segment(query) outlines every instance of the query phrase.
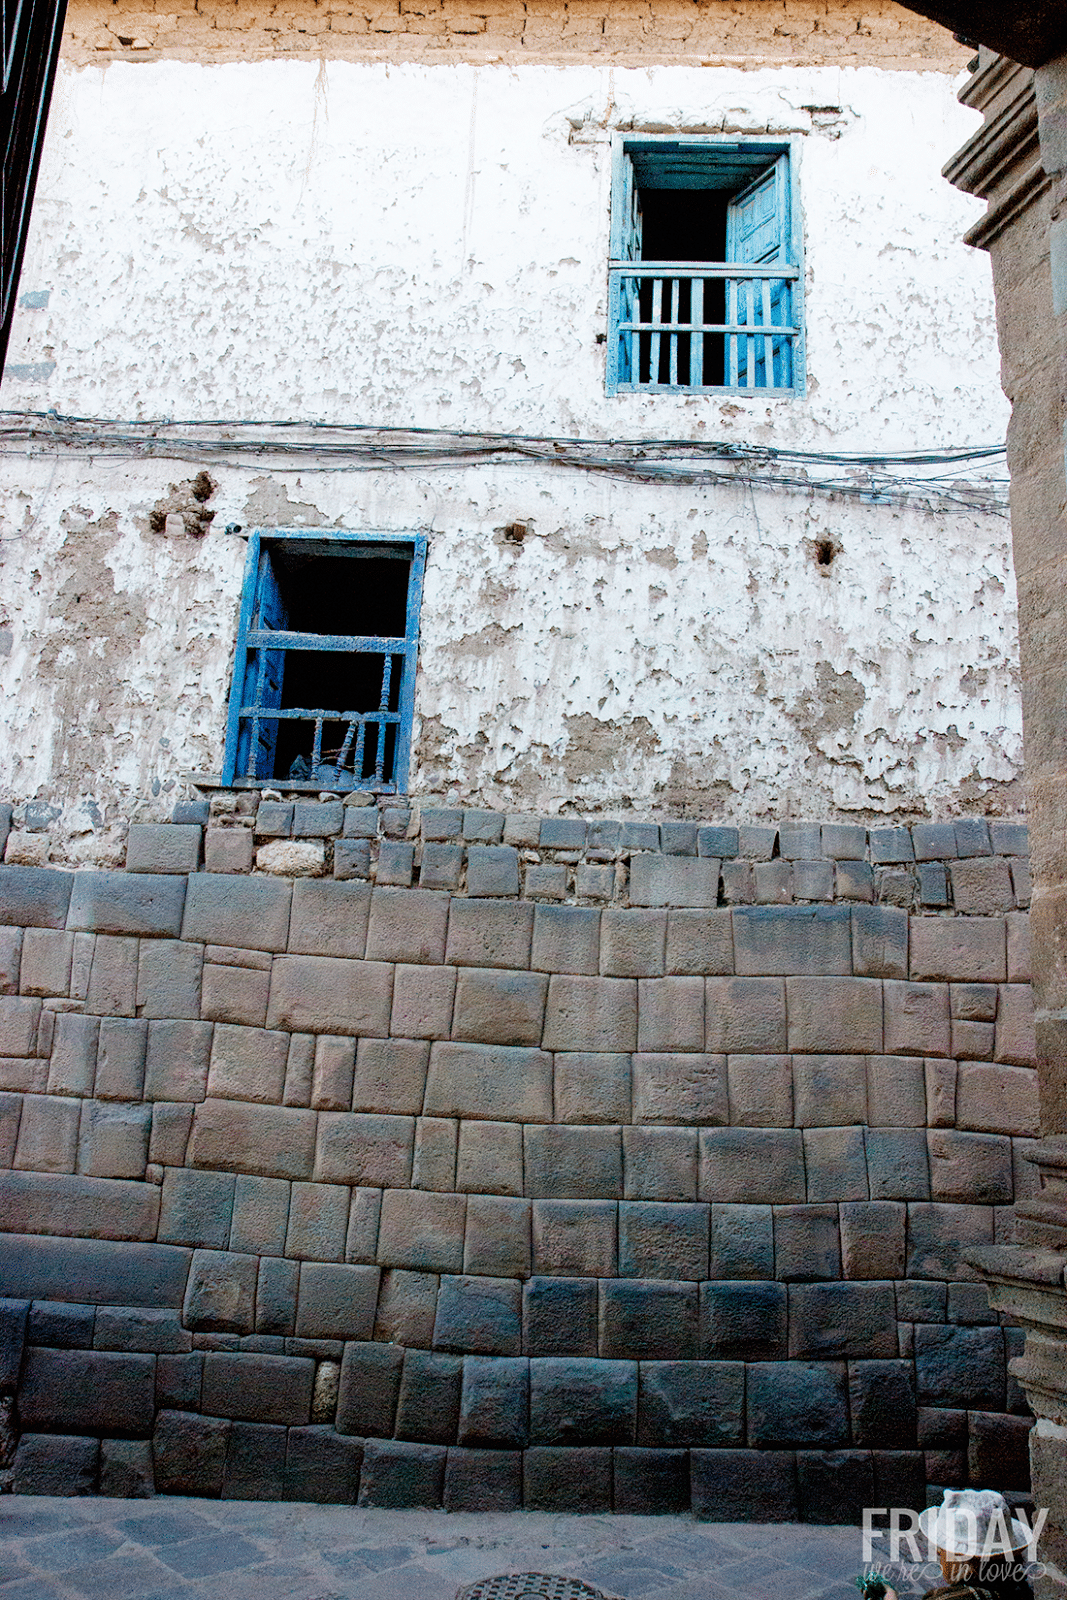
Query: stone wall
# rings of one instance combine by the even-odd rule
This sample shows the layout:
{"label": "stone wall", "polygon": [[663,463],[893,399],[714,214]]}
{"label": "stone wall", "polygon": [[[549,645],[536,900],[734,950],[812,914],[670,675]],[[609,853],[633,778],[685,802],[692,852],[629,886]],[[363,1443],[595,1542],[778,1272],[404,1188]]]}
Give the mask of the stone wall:
{"label": "stone wall", "polygon": [[1012,1198],[1029,1191],[1027,1144],[1037,1130],[1026,938],[1025,828],[981,819],[870,832],[846,825],[746,828],[558,819],[244,796],[180,806],[175,823],[131,828],[125,872],[0,866],[3,980],[0,1002],[0,1396],[17,1394],[7,1482],[23,1492],[167,1492],[477,1507],[713,1510],[717,1516],[847,1521],[863,1504],[923,1504],[927,1482],[1026,1485],[1026,1408],[1005,1366],[1016,1336],[998,1323],[962,1252],[1005,1237]]}

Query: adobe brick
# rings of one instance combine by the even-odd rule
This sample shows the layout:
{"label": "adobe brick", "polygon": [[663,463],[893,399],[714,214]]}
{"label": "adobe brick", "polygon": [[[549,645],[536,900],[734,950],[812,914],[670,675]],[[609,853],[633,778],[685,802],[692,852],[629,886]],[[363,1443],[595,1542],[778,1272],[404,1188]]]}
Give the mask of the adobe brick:
{"label": "adobe brick", "polygon": [[791,1051],[834,1054],[861,1053],[880,1053],[882,1049],[882,985],[878,980],[834,977],[792,977],[786,979],[788,1022],[788,1047]]}
{"label": "adobe brick", "polygon": [[74,934],[58,930],[27,928],[22,936],[19,980],[9,992],[20,990],[22,994],[32,996],[65,996],[69,994],[71,963]]}
{"label": "adobe brick", "polygon": [[866,1062],[863,1056],[816,1056],[796,1056],[793,1061],[793,1085],[794,1119],[798,1127],[841,1126],[867,1122]]}
{"label": "adobe brick", "polygon": [[816,976],[845,975],[851,972],[851,942],[849,912],[845,907],[791,906],[782,908],[760,906],[736,909],[733,913],[734,951],[737,973],[748,976],[781,976],[801,973]]}
{"label": "adobe brick", "polygon": [[81,1102],[67,1097],[30,1095],[24,1099],[13,1163],[14,1169],[43,1173],[73,1173],[76,1162]]}
{"label": "adobe brick", "polygon": [[922,1061],[911,1057],[876,1057],[867,1057],[866,1067],[867,1087],[867,1123],[873,1127],[916,1128],[926,1124],[926,1101],[924,1067]]}
{"label": "adobe brick", "polygon": [[229,1248],[238,1252],[251,1252],[263,1255],[280,1255],[284,1252],[291,1186],[284,1180],[243,1175],[235,1181]]}
{"label": "adobe brick", "polygon": [[425,967],[398,965],[395,971],[390,1033],[402,1038],[441,1040],[450,1038],[457,973],[454,967]]}
{"label": "adobe brick", "polygon": [[205,1020],[262,1028],[266,1018],[270,982],[269,973],[230,966],[208,964],[203,967],[201,1013]]}
{"label": "adobe brick", "polygon": [[411,1181],[415,1119],[408,1116],[342,1113],[323,1113],[319,1116],[314,1177],[317,1182],[395,1188],[405,1188]]}
{"label": "adobe brick", "polygon": [[289,1257],[329,1262],[341,1262],[344,1256],[349,1207],[349,1192],[345,1186],[317,1182],[292,1184],[284,1253]]}
{"label": "adobe brick", "polygon": [[733,935],[731,913],[727,910],[691,910],[677,909],[668,914],[664,970],[669,974],[700,976],[715,974],[729,975],[734,972]]}
{"label": "adobe brick", "polygon": [[941,1280],[975,1277],[974,1269],[964,1262],[964,1251],[993,1244],[994,1220],[992,1210],[986,1205],[915,1202],[908,1206],[908,1277]]}
{"label": "adobe brick", "polygon": [[258,875],[247,877],[201,872],[191,876],[180,937],[187,940],[278,952],[286,950],[290,912],[291,885],[282,879]]}
{"label": "adobe brick", "polygon": [[786,1355],[787,1301],[785,1288],[781,1284],[769,1282],[732,1282],[710,1281],[700,1285],[700,1346],[702,1355],[717,1359],[771,1360]]}
{"label": "adobe brick", "polygon": [[638,983],[638,1048],[643,1051],[702,1051],[704,1043],[704,982],[702,978],[678,976],[658,979],[641,979]]}
{"label": "adobe brick", "polygon": [[635,1123],[671,1123],[722,1126],[729,1120],[725,1057],[720,1055],[688,1054],[654,1054],[638,1053],[632,1057],[633,1091],[633,1119]]}
{"label": "adobe brick", "polygon": [[392,991],[393,968],[385,963],[313,956],[280,956],[273,965],[267,1025],[292,1031],[309,1031],[384,1037],[388,1036]]}
{"label": "adobe brick", "polygon": [[525,1278],[531,1271],[531,1223],[530,1202],[520,1199],[494,1195],[478,1194],[468,1198],[464,1245],[463,1270],[465,1274],[479,1276]]}
{"label": "adobe brick", "polygon": [[620,978],[653,977],[663,974],[665,967],[665,949],[668,917],[666,912],[619,909],[605,911],[601,918],[600,970],[603,975]]}
{"label": "adobe brick", "polygon": [[902,1202],[874,1201],[869,1203],[847,1202],[839,1207],[843,1276],[850,1280],[881,1280],[902,1278],[905,1271],[906,1233],[906,1206]]}
{"label": "adobe brick", "polygon": [[552,1117],[552,1057],[545,1050],[442,1042],[432,1044],[424,1107],[426,1114],[494,1120],[550,1122]]}
{"label": "adobe brick", "polygon": [[172,877],[111,871],[80,871],[75,873],[66,925],[72,930],[107,934],[178,937],[182,925],[187,879],[183,876]]}
{"label": "adobe brick", "polygon": [[189,1165],[205,1168],[295,1179],[312,1177],[317,1115],[312,1111],[210,1099],[196,1105],[188,1155]]}
{"label": "adobe brick", "polygon": [[807,1180],[807,1198],[809,1202],[867,1200],[869,1195],[864,1146],[864,1129],[860,1126],[804,1129],[804,1155]]}
{"label": "adobe brick", "polygon": [[779,1130],[719,1128],[701,1130],[699,1192],[701,1200],[752,1204],[801,1202],[805,1199],[802,1138],[799,1130]]}
{"label": "adobe brick", "polygon": [[786,1051],[786,1021],[785,982],[779,978],[707,978],[705,986],[705,1048],[709,1053],[776,1054]]}
{"label": "adobe brick", "polygon": [[63,928],[66,922],[75,874],[54,869],[0,864],[0,923],[25,927]]}
{"label": "adobe brick", "polygon": [[316,1040],[311,1099],[311,1108],[322,1111],[348,1111],[353,1101],[353,1079],[356,1051],[355,1040],[321,1034]]}
{"label": "adobe brick", "polygon": [[466,1195],[395,1189],[386,1189],[383,1194],[378,1246],[379,1264],[431,1272],[460,1272],[462,1267]]}
{"label": "adobe brick", "polygon": [[149,1105],[92,1101],[82,1102],[78,1149],[77,1170],[84,1175],[105,1178],[144,1179],[153,1109]]}
{"label": "adobe brick", "polygon": [[293,1426],[304,1426],[309,1422],[315,1363],[311,1359],[285,1356],[208,1351],[205,1357],[202,1393],[204,1414],[221,1416],[241,1421],[268,1422]]}
{"label": "adobe brick", "polygon": [[787,1281],[813,1281],[838,1279],[841,1275],[838,1208],[835,1204],[817,1204],[774,1207],[775,1277]]}
{"label": "adobe brick", "polygon": [[691,1201],[696,1200],[698,1173],[698,1136],[695,1128],[650,1126],[622,1128],[624,1163],[624,1193],[627,1199]]}
{"label": "adobe brick", "polygon": [[541,1041],[549,979],[545,974],[494,969],[463,968],[458,975],[452,1033],[453,1038],[477,1043],[519,1046],[538,1046]]}
{"label": "adobe brick", "polygon": [[532,1204],[532,1229],[534,1270],[538,1275],[612,1277],[617,1273],[617,1204],[611,1201],[539,1200]]}
{"label": "adobe brick", "polygon": [[489,1356],[518,1356],[522,1348],[521,1305],[521,1286],[518,1280],[492,1277],[445,1275],[441,1279],[432,1341],[435,1349],[463,1353],[474,1353]]}
{"label": "adobe brick", "polygon": [[535,912],[531,959],[531,967],[538,971],[594,975],[599,971],[600,911],[592,908],[539,905]]}
{"label": "adobe brick", "polygon": [[280,1104],[284,1086],[290,1035],[254,1027],[219,1024],[214,1028],[206,1093],[213,1098],[245,1100],[274,1105]]}
{"label": "adobe brick", "polygon": [[519,968],[529,968],[534,920],[534,905],[521,903],[500,903],[483,900],[468,900],[456,898],[450,902],[446,962],[460,966]]}
{"label": "adobe brick", "polygon": [[909,922],[906,912],[896,907],[884,905],[853,907],[851,914],[852,930],[852,970],[857,977],[906,978],[908,974],[908,952]]}
{"label": "adobe brick", "polygon": [[468,1121],[460,1123],[456,1163],[455,1188],[459,1191],[486,1195],[519,1196],[523,1195],[523,1127],[518,1123],[487,1121]]}
{"label": "adobe brick", "polygon": [[528,1125],[524,1130],[524,1169],[526,1194],[537,1199],[618,1199],[622,1193],[622,1158],[621,1129],[616,1126],[568,1127],[564,1125]]}
{"label": "adobe brick", "polygon": [[609,1512],[612,1504],[613,1452],[609,1447],[534,1447],[523,1452],[523,1506],[525,1510],[567,1513],[583,1512],[593,1514]]}
{"label": "adobe brick", "polygon": [[955,1201],[993,1205],[1011,1204],[1013,1196],[1011,1149],[1010,1139],[1000,1135],[960,1132],[945,1129],[930,1131],[928,1135],[932,1199],[936,1201]]}
{"label": "adobe brick", "polygon": [[625,1053],[561,1052],[556,1054],[554,1062],[554,1113],[556,1122],[575,1124],[592,1123],[628,1123],[631,1119],[631,1057]]}
{"label": "adobe brick", "polygon": [[1004,982],[1006,975],[1006,937],[1005,920],[1001,917],[967,918],[962,917],[913,917],[910,923],[910,976],[916,980],[943,980],[974,982]]}
{"label": "adobe brick", "polygon": [[619,1209],[619,1270],[622,1277],[700,1281],[708,1275],[709,1206],[705,1205],[638,1202],[623,1202]]}
{"label": "adobe brick", "polygon": [[846,1371],[843,1362],[791,1362],[753,1363],[747,1372],[747,1421],[749,1442],[762,1448],[816,1443],[830,1450],[848,1442],[849,1430]]}
{"label": "adobe brick", "polygon": [[397,1344],[406,1347],[428,1348],[432,1345],[439,1281],[435,1274],[397,1269],[382,1272],[374,1334],[375,1341]]}
{"label": "adobe brick", "polygon": [[715,907],[717,900],[720,862],[716,859],[692,858],[649,853],[632,856],[630,864],[630,899],[635,906],[704,907]]}
{"label": "adobe brick", "polygon": [[545,1356],[596,1356],[598,1344],[598,1285],[595,1279],[578,1278],[538,1277],[525,1284],[523,1294],[523,1346],[527,1354]]}
{"label": "adobe brick", "polygon": [[148,1026],[144,1086],[144,1099],[177,1102],[201,1102],[206,1094],[213,1026],[210,1022],[184,1020],[151,1020]]}
{"label": "adobe brick", "polygon": [[154,1413],[155,1357],[145,1354],[48,1349],[30,1346],[25,1353],[19,1395],[19,1418],[26,1432],[65,1433],[75,1429],[140,1437],[150,1432]]}
{"label": "adobe brick", "polygon": [[844,1358],[887,1359],[897,1355],[896,1311],[893,1282],[825,1282],[809,1284],[791,1284],[789,1288],[789,1354],[791,1358],[812,1359]]}

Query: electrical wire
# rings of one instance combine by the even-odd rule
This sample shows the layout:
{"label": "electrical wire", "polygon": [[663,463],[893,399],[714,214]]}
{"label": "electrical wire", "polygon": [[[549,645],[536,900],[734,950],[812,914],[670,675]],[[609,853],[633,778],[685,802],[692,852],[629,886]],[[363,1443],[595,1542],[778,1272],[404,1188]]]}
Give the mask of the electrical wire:
{"label": "electrical wire", "polygon": [[255,419],[116,420],[67,415],[52,411],[0,411],[0,454],[41,455],[60,449],[145,460],[156,458],[260,466],[272,461],[281,470],[347,471],[448,469],[531,462],[649,484],[694,486],[735,485],[846,497],[870,504],[917,504],[929,510],[1004,515],[1007,509],[1005,457],[1004,445],[965,446],[933,450],[882,452],[815,451],[729,441],[649,438],[596,439],[361,424]]}

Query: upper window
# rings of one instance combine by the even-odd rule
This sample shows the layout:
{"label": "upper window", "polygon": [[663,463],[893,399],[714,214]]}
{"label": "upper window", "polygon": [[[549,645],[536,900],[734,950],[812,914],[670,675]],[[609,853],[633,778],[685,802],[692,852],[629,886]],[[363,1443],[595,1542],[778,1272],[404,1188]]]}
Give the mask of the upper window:
{"label": "upper window", "polygon": [[607,392],[760,392],[782,395],[803,392],[801,273],[794,167],[789,146],[761,141],[729,142],[702,138],[617,138],[615,143],[611,212],[611,244]]}
{"label": "upper window", "polygon": [[425,536],[256,530],[249,540],[230,700],[223,785],[279,783],[291,789],[403,791],[407,789],[422,579],[426,547]]}

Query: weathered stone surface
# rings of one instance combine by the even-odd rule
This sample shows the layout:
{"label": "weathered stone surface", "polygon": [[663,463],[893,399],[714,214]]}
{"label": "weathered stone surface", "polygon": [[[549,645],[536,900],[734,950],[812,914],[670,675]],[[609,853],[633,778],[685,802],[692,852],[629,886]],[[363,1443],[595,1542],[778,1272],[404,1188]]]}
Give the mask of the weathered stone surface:
{"label": "weathered stone surface", "polygon": [[206,1093],[213,1029],[212,1023],[186,1020],[154,1020],[149,1022],[144,1081],[144,1099],[196,1103],[203,1100]]}
{"label": "weathered stone surface", "polygon": [[84,1175],[103,1178],[142,1179],[145,1173],[152,1117],[151,1106],[90,1100],[82,1102],[78,1149],[77,1170]]}
{"label": "weathered stone surface", "polygon": [[[207,1090],[211,1098],[236,1099],[272,1105],[281,1104],[284,1085],[289,1045],[289,1034],[264,1029],[221,1023],[215,1027],[212,1041]],[[234,972],[240,969],[220,969]]]}
{"label": "weathered stone surface", "polygon": [[939,1129],[928,1133],[932,1199],[936,1201],[956,1201],[994,1205],[1012,1203],[1013,1183],[1010,1139],[1004,1136]]}
{"label": "weathered stone surface", "polygon": [[709,1281],[700,1287],[701,1350],[704,1355],[720,1360],[773,1360],[786,1355],[787,1317],[787,1295],[782,1284],[767,1282],[735,1282]]}
{"label": "weathered stone surface", "polygon": [[409,1116],[375,1115],[324,1112],[319,1116],[314,1176],[317,1182],[396,1188],[405,1188],[411,1181],[415,1120]]}
{"label": "weathered stone surface", "polygon": [[871,1127],[920,1128],[926,1124],[926,1101],[923,1062],[915,1058],[904,1056],[875,1056],[867,1058],[867,1122]]}
{"label": "weathered stone surface", "polygon": [[25,1355],[19,1395],[19,1410],[22,1426],[29,1432],[67,1432],[75,1430],[141,1436],[151,1431],[154,1412],[155,1362],[153,1355],[73,1350],[56,1350],[30,1346]]}
{"label": "weathered stone surface", "polygon": [[786,907],[759,906],[739,908],[733,912],[734,949],[737,974],[752,976],[780,976],[806,974],[812,976],[848,975],[852,970],[850,913],[847,907],[790,906]]}
{"label": "weathered stone surface", "polygon": [[774,1275],[773,1216],[771,1207],[766,1205],[713,1204],[710,1209],[711,1219],[710,1263],[708,1276],[712,1279],[771,1279]]}
{"label": "weathered stone surface", "polygon": [[833,1204],[774,1207],[775,1271],[777,1278],[790,1281],[812,1281],[838,1279],[841,1271],[838,1223],[838,1208]]}
{"label": "weathered stone surface", "polygon": [[460,1272],[462,1267],[466,1195],[388,1189],[383,1193],[377,1257],[381,1264],[429,1272]]}
{"label": "weathered stone surface", "polygon": [[98,1439],[48,1433],[42,1434],[26,1431],[21,1436],[14,1456],[13,1490],[20,1495],[80,1496],[94,1493],[97,1486],[100,1443]]}
{"label": "weathered stone surface", "polygon": [[179,937],[186,895],[186,878],[131,873],[80,871],[75,874],[66,926],[73,930],[107,934]]}
{"label": "weathered stone surface", "polygon": [[734,967],[732,916],[728,910],[693,910],[677,909],[669,912],[664,969],[668,974],[704,976],[733,974]]}
{"label": "weathered stone surface", "polygon": [[624,1195],[628,1199],[691,1201],[696,1199],[698,1182],[698,1134],[696,1128],[677,1128],[648,1125],[622,1128],[624,1160]]}
{"label": "weathered stone surface", "polygon": [[599,1315],[599,1341],[601,1354],[612,1359],[633,1360],[691,1359],[696,1357],[699,1315],[698,1289],[695,1283],[620,1278],[601,1285]]}
{"label": "weathered stone surface", "polygon": [[293,1427],[288,1430],[284,1488],[284,1499],[329,1504],[354,1504],[357,1495],[362,1455],[362,1441],[349,1438],[326,1426]]}
{"label": "weathered stone surface", "polygon": [[530,1360],[530,1437],[533,1445],[632,1444],[636,1427],[638,1369],[636,1362],[575,1358],[537,1357]]}
{"label": "weathered stone surface", "polygon": [[718,1362],[667,1360],[641,1363],[637,1439],[638,1445],[672,1447],[704,1446],[721,1448],[742,1444],[744,1436],[744,1365],[739,1362]]}
{"label": "weathered stone surface", "polygon": [[798,1127],[837,1127],[867,1123],[866,1061],[864,1057],[851,1055],[796,1056],[793,1065],[794,1118]]}
{"label": "weathered stone surface", "polygon": [[225,1471],[226,1451],[230,1425],[225,1419],[204,1417],[174,1410],[163,1410],[158,1415],[153,1436],[156,1487],[158,1493],[210,1496],[218,1497],[222,1492]]}
{"label": "weathered stone surface", "polygon": [[461,1445],[495,1449],[524,1447],[528,1441],[529,1381],[529,1362],[523,1358],[493,1358],[470,1356],[463,1361],[462,1398],[458,1429],[458,1440]]}
{"label": "weathered stone surface", "polygon": [[236,1420],[302,1426],[309,1422],[315,1363],[307,1358],[273,1355],[208,1351],[204,1363],[202,1401],[204,1413]]}
{"label": "weathered stone surface", "polygon": [[157,824],[131,824],[127,835],[126,872],[183,873],[196,872],[199,861],[201,841],[201,828],[195,825]]}
{"label": "weathered stone surface", "polygon": [[188,1158],[191,1165],[218,1170],[242,1172],[256,1175],[308,1179],[312,1177],[317,1118],[315,1112],[223,1100],[206,1100],[195,1108]]}
{"label": "weathered stone surface", "polygon": [[902,1278],[905,1271],[906,1208],[902,1202],[886,1201],[873,1201],[869,1203],[845,1203],[839,1207],[843,1274],[847,1280],[881,1280]]}
{"label": "weathered stone surface", "polygon": [[599,970],[599,952],[601,911],[592,908],[541,905],[536,908],[530,965],[536,971],[595,975]]}
{"label": "weathered stone surface", "polygon": [[458,975],[452,1031],[453,1038],[473,1043],[496,1044],[511,1046],[540,1046],[544,1024],[545,1005],[549,979],[542,973],[472,968],[462,968]]}
{"label": "weathered stone surface", "polygon": [[601,916],[600,970],[606,977],[635,978],[661,975],[665,969],[665,945],[668,919],[666,912],[625,909],[608,909]]}
{"label": "weathered stone surface", "polygon": [[285,1255],[294,1258],[339,1263],[344,1258],[350,1196],[347,1186],[319,1182],[309,1183],[296,1182],[292,1184],[285,1245]]}
{"label": "weathered stone surface", "polygon": [[372,897],[366,947],[367,960],[424,964],[440,964],[444,958],[445,942],[451,900],[447,894],[424,889],[375,888]]}
{"label": "weathered stone surface", "polygon": [[81,1101],[61,1096],[36,1096],[26,1096],[18,1124],[18,1133],[12,1165],[17,1169],[40,1173],[71,1173],[75,1169]]}
{"label": "weathered stone surface", "polygon": [[788,1047],[791,1051],[832,1054],[866,1053],[877,1054],[882,1051],[882,985],[878,980],[841,977],[791,977],[786,979],[788,1011]]}
{"label": "weathered stone surface", "polygon": [[441,1444],[455,1443],[459,1424],[460,1400],[464,1362],[457,1356],[408,1349],[404,1354],[395,1430],[398,1439]]}
{"label": "weathered stone surface", "polygon": [[405,1347],[428,1348],[432,1345],[439,1284],[438,1276],[432,1273],[399,1269],[388,1269],[382,1273],[374,1335],[376,1341],[388,1341]]}
{"label": "weathered stone surface", "polygon": [[148,1241],[155,1238],[159,1209],[159,1190],[155,1186],[137,1182],[25,1171],[0,1174],[0,1213],[5,1229],[22,1234],[48,1234],[64,1237],[93,1237],[108,1240]]}
{"label": "weathered stone surface", "polygon": [[561,1052],[556,1054],[554,1064],[554,1108],[556,1121],[571,1124],[607,1123],[626,1124],[631,1120],[631,1057],[624,1053],[584,1052]]}
{"label": "weathered stone surface", "polygon": [[443,1505],[446,1510],[459,1512],[516,1511],[522,1508],[522,1475],[523,1453],[517,1450],[466,1448],[449,1448],[447,1456],[443,1494]]}
{"label": "weathered stone surface", "polygon": [[915,1447],[917,1421],[914,1372],[911,1362],[890,1359],[886,1360],[856,1360],[849,1363],[849,1395],[853,1440],[857,1445],[894,1449],[909,1449]]}
{"label": "weathered stone surface", "polygon": [[800,1130],[778,1130],[719,1128],[700,1132],[700,1199],[707,1201],[755,1204],[801,1202],[805,1199],[803,1148]]}
{"label": "weathered stone surface", "polygon": [[451,900],[445,961],[460,966],[529,968],[534,918],[533,904],[457,899]]}
{"label": "weathered stone surface", "polygon": [[964,1250],[993,1243],[993,1214],[989,1206],[968,1204],[915,1203],[908,1205],[908,1275],[913,1278],[952,1279],[975,1279],[976,1273],[963,1260]]}
{"label": "weathered stone surface", "polygon": [[620,1514],[664,1514],[688,1512],[690,1505],[689,1459],[686,1450],[618,1447],[613,1452],[613,1509]]}
{"label": "weathered stone surface", "polygon": [[791,1357],[812,1359],[841,1358],[893,1358],[897,1352],[895,1295],[892,1283],[827,1283],[792,1284],[789,1289],[789,1353]]}
{"label": "weathered stone surface", "polygon": [[798,1519],[796,1456],[789,1451],[738,1449],[700,1450],[690,1451],[691,1496],[694,1515],[705,1520],[740,1522],[789,1522]]}
{"label": "weathered stone surface", "polygon": [[1003,1411],[1005,1378],[1005,1360],[1003,1334],[999,1327],[969,1327],[919,1324],[915,1331],[915,1352],[917,1397],[920,1404],[993,1411]]}
{"label": "weathered stone surface", "polygon": [[787,1049],[787,1036],[784,980],[777,978],[708,978],[705,987],[705,1048],[710,1053],[779,1054]]}
{"label": "weathered stone surface", "polygon": [[922,981],[941,980],[976,982],[1003,982],[1006,976],[1005,923],[1001,917],[966,918],[920,917],[911,919],[910,942],[910,974],[913,979]]}
{"label": "weathered stone surface", "polygon": [[196,1248],[193,1255],[183,1309],[183,1319],[187,1326],[202,1332],[250,1334],[253,1330],[257,1269],[256,1256]]}
{"label": "weathered stone surface", "polygon": [[552,1057],[547,1051],[499,1046],[435,1043],[431,1048],[424,1109],[428,1115],[546,1123],[552,1120]]}
{"label": "weathered stone surface", "polygon": [[291,900],[291,885],[270,877],[245,877],[205,872],[191,876],[181,935],[183,939],[249,949],[279,952],[286,950]]}
{"label": "weathered stone surface", "polygon": [[537,1199],[616,1199],[621,1196],[623,1183],[621,1129],[608,1126],[569,1127],[562,1125],[528,1125],[524,1131],[524,1165],[526,1194]]}
{"label": "weathered stone surface", "polygon": [[635,906],[713,907],[717,904],[719,861],[712,859],[691,859],[649,853],[633,856],[630,865],[630,899]]}
{"label": "weathered stone surface", "polygon": [[956,1122],[960,1129],[1023,1136],[1037,1136],[1040,1130],[1037,1097],[1037,1074],[1028,1068],[964,1061],[959,1064],[956,1099]]}
{"label": "weathered stone surface", "polygon": [[[633,1091],[633,1118],[635,1123],[670,1123],[724,1126],[729,1120],[725,1057],[719,1055],[638,1053],[632,1057]],[[698,982],[686,979],[666,981]]]}
{"label": "weathered stone surface", "polygon": [[546,1050],[583,1051],[632,1051],[637,1043],[637,985],[634,979],[553,975],[549,982],[543,1043]]}
{"label": "weathered stone surface", "polygon": [[434,1508],[441,1504],[446,1454],[444,1446],[401,1442],[382,1439],[369,1439],[364,1448],[358,1504],[393,1509],[420,1507]]}
{"label": "weathered stone surface", "polygon": [[188,1249],[141,1243],[118,1243],[108,1240],[44,1237],[0,1233],[0,1286],[7,1297],[76,1303],[179,1308],[182,1304],[191,1255]]}
{"label": "weathered stone surface", "polygon": [[759,1447],[780,1448],[784,1446],[809,1445],[817,1441],[828,1449],[846,1443],[850,1434],[845,1363],[791,1361],[751,1364],[747,1374],[747,1422],[749,1442]]}
{"label": "weathered stone surface", "polygon": [[390,1031],[394,1036],[416,1040],[446,1039],[450,1037],[457,974],[455,967],[423,967],[408,965],[397,965],[395,972]]}
{"label": "weathered stone surface", "polygon": [[295,1334],[300,1264],[289,1260],[265,1257],[260,1260],[256,1291],[255,1314],[256,1332],[267,1336],[287,1337]]}
{"label": "weathered stone surface", "polygon": [[704,1042],[704,982],[701,977],[678,977],[638,980],[638,1048],[643,1051],[659,1052],[678,1051],[702,1051]]}
{"label": "weathered stone surface", "polygon": [[925,1131],[921,1128],[868,1128],[865,1135],[865,1146],[870,1196],[871,1200],[926,1200],[930,1195],[928,1146]]}
{"label": "weathered stone surface", "polygon": [[528,1201],[483,1193],[469,1195],[467,1206],[463,1266],[464,1273],[482,1276],[526,1278],[531,1270],[531,1209]]}
{"label": "weathered stone surface", "polygon": [[492,1356],[517,1356],[522,1350],[521,1319],[521,1286],[517,1280],[486,1277],[450,1276],[442,1276],[438,1298],[433,1339],[435,1349]]}
{"label": "weathered stone surface", "polygon": [[807,1184],[807,1198],[810,1202],[866,1200],[869,1195],[864,1146],[864,1130],[861,1125],[841,1128],[806,1128],[803,1133],[804,1155]]}
{"label": "weathered stone surface", "polygon": [[63,928],[66,922],[74,879],[74,874],[42,867],[8,865],[0,865],[0,923],[26,927]]}
{"label": "weathered stone surface", "polygon": [[305,1030],[350,1035],[388,1035],[393,972],[391,965],[373,961],[351,961],[340,958],[311,956],[283,956],[273,964],[267,1026],[295,1031]]}
{"label": "weathered stone surface", "polygon": [[797,1456],[798,1496],[801,1515],[807,1522],[836,1525],[859,1522],[864,1507],[871,1505],[874,1492],[874,1467],[870,1452],[857,1450],[823,1451],[798,1450]]}
{"label": "weathered stone surface", "polygon": [[541,1200],[533,1202],[532,1217],[534,1271],[539,1274],[567,1276],[614,1277],[617,1270],[617,1205],[610,1201]]}
{"label": "weathered stone surface", "polygon": [[457,1191],[480,1195],[520,1196],[523,1191],[523,1126],[518,1123],[490,1121],[466,1121],[460,1123],[456,1161],[455,1187]]}
{"label": "weathered stone surface", "polygon": [[403,1365],[403,1350],[393,1344],[348,1342],[345,1347],[341,1370],[336,1425],[338,1433],[372,1437],[390,1437],[393,1433]]}
{"label": "weathered stone surface", "polygon": [[360,1112],[376,1112],[414,1115],[420,1112],[423,1105],[430,1048],[428,1040],[393,1038],[389,1039],[362,1039],[358,1042],[351,1100],[353,1110]]}
{"label": "weathered stone surface", "polygon": [[709,1206],[705,1205],[629,1202],[623,1202],[619,1208],[619,1270],[625,1278],[654,1278],[699,1281],[708,1275]]}
{"label": "weathered stone surface", "polygon": [[792,1127],[794,1120],[793,1095],[793,1075],[790,1057],[782,1055],[731,1055],[727,1058],[728,1120],[732,1125],[750,1127]]}
{"label": "weathered stone surface", "polygon": [[536,1447],[523,1452],[523,1509],[565,1513],[607,1513],[612,1505],[612,1449],[604,1447]]}

